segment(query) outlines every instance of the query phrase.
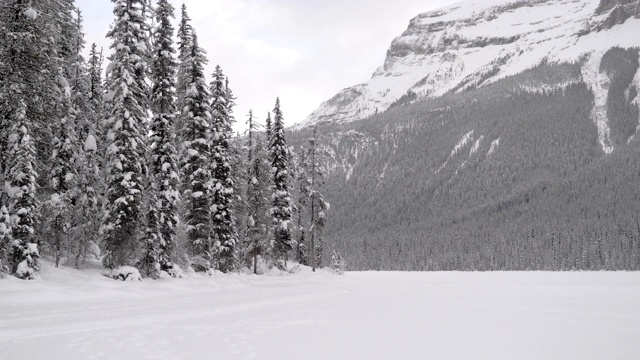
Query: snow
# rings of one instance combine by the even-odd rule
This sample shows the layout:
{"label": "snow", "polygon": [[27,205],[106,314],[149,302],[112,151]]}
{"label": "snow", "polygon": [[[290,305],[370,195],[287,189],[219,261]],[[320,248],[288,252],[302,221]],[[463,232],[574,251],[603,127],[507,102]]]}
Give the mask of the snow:
{"label": "snow", "polygon": [[470,150],[469,155],[470,156],[476,153],[478,150],[480,146],[481,142],[484,138],[484,136],[480,136],[476,141]]}
{"label": "snow", "polygon": [[142,277],[137,268],[129,266],[121,266],[117,268],[103,272],[103,276],[117,280],[128,281],[142,281]]}
{"label": "snow", "polygon": [[489,151],[488,151],[487,155],[492,154],[498,147],[500,143],[500,138],[497,138],[491,142]]}
{"label": "snow", "polygon": [[24,279],[28,278],[32,278],[34,274],[34,272],[27,259],[24,260],[18,264],[16,271],[16,275]]}
{"label": "snow", "polygon": [[608,77],[604,72],[600,72],[600,60],[603,55],[594,53],[590,57],[582,69],[582,74],[583,80],[592,91],[594,95],[594,105],[591,112],[591,117],[597,126],[598,134],[598,139],[602,149],[606,154],[610,154],[613,150],[613,146],[610,137],[610,128],[608,124],[607,107],[608,89],[610,81]]}
{"label": "snow", "polygon": [[455,146],[450,155],[450,157],[452,157],[456,155],[460,150],[466,146],[473,137],[473,130],[471,130],[463,136],[461,140]]}
{"label": "snow", "polygon": [[56,358],[65,359],[189,359],[214,357],[228,359],[368,359],[490,359],[494,360],[537,359],[555,360],[640,359],[640,272],[435,272],[421,273],[379,272],[347,272],[342,277],[322,269],[316,273],[303,269],[294,274],[273,271],[261,276],[216,273],[212,276],[189,273],[182,278],[123,282],[101,276],[98,269],[80,271],[46,264],[37,279],[28,282],[10,277],[0,281],[0,358],[4,360]]}
{"label": "snow", "polygon": [[31,19],[31,20],[35,20],[37,18],[38,14],[36,10],[30,7],[24,11],[24,15]]}
{"label": "snow", "polygon": [[93,151],[93,152],[97,151],[97,142],[95,137],[91,134],[89,134],[86,139],[84,145],[84,151],[86,152]]}

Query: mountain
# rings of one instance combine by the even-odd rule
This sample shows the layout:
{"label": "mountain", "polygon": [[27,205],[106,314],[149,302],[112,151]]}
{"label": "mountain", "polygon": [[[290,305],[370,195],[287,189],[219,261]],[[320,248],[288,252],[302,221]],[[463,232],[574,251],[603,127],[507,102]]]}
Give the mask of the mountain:
{"label": "mountain", "polygon": [[640,23],[637,0],[567,1],[563,0],[507,1],[469,1],[415,17],[405,33],[394,40],[384,64],[368,83],[346,89],[320,107],[307,121],[289,134],[289,143],[295,147],[305,146],[313,125],[317,125],[325,163],[324,193],[332,208],[322,236],[325,251],[336,250],[343,254],[350,269],[425,270],[505,270],[640,269],[640,106]]}
{"label": "mountain", "polygon": [[[586,58],[582,68],[583,79],[596,91],[601,90],[598,65],[604,53],[614,46],[627,47],[640,46],[639,23],[635,18],[627,21],[637,10],[637,1],[593,0],[471,0],[421,14],[412,19],[406,31],[392,42],[383,65],[376,70],[368,82],[344,89],[324,103],[300,124],[298,128],[326,122],[341,123],[362,119],[401,103],[427,97],[438,97],[449,92],[460,92],[471,87],[483,86],[534,67],[544,62],[550,63],[573,62]],[[544,86],[544,84],[522,84],[526,86]],[[603,144],[608,141],[603,133]]]}

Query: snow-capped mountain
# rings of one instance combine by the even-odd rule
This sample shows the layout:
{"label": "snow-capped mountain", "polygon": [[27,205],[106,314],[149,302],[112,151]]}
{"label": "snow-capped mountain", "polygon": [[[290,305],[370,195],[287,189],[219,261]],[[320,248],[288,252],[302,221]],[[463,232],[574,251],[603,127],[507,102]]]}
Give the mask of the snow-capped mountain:
{"label": "snow-capped mountain", "polygon": [[[600,60],[605,52],[615,46],[626,48],[640,46],[639,0],[468,0],[441,9],[420,14],[411,20],[407,30],[393,41],[388,51],[384,65],[377,69],[368,82],[344,89],[323,104],[296,127],[300,128],[320,123],[342,123],[362,119],[387,109],[397,102],[405,102],[426,97],[437,97],[449,92],[460,92],[472,87],[479,87],[519,73],[543,63],[582,62],[582,81],[593,89],[595,96],[595,106],[592,116],[598,127],[600,144],[605,152],[611,151],[608,135],[606,116],[601,110],[606,101],[606,83],[600,73]],[[640,87],[640,74],[633,81]],[[550,84],[533,84],[533,88],[545,86]],[[557,83],[550,86],[563,86]]]}

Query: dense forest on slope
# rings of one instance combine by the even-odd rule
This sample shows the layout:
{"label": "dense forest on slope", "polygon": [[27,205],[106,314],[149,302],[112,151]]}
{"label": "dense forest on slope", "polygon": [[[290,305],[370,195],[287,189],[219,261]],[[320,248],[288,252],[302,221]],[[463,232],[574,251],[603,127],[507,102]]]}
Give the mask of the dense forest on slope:
{"label": "dense forest on slope", "polygon": [[[484,87],[395,107],[388,111],[351,124],[319,126],[326,146],[328,175],[325,184],[325,194],[332,207],[332,215],[324,233],[327,249],[334,248],[343,253],[351,269],[410,270],[505,270],[640,269],[640,147],[635,136],[639,118],[635,87],[632,80],[638,69],[638,50],[613,48],[602,59],[600,69],[610,79],[606,108],[611,142],[615,150],[607,156],[601,146],[597,127],[592,118],[595,94],[581,79],[580,64],[544,64],[518,75]],[[293,133],[291,143],[299,143],[308,136],[308,129]]]}

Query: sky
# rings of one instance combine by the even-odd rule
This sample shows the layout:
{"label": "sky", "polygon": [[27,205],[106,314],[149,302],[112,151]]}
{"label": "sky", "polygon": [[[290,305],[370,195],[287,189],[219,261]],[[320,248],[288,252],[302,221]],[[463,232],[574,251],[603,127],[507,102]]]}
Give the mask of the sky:
{"label": "sky", "polygon": [[[323,102],[344,88],[367,81],[376,69],[383,64],[386,52],[392,40],[406,29],[411,18],[422,12],[452,4],[454,0],[219,0],[186,0],[187,10],[197,34],[200,45],[206,50],[209,61],[206,70],[208,82],[215,66],[220,65],[230,81],[230,86],[237,98],[235,130],[242,130],[250,108],[258,121],[263,121],[274,106],[276,97],[280,98],[285,124],[289,126],[302,121]],[[88,49],[93,42],[105,48],[104,53],[108,56],[110,42],[105,36],[113,19],[111,0],[75,0],[82,12]],[[178,20],[182,1],[172,0]]]}

